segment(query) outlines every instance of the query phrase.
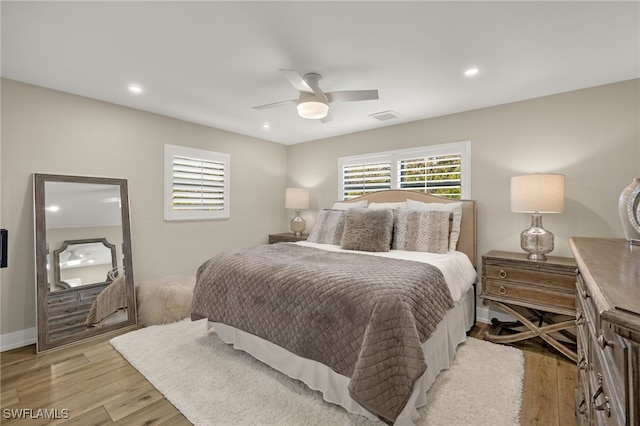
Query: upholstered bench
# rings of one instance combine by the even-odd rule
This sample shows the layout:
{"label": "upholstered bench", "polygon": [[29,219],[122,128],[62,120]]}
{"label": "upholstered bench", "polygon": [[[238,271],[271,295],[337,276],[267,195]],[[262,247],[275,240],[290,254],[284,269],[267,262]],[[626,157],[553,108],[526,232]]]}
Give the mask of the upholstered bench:
{"label": "upholstered bench", "polygon": [[190,316],[190,309],[193,296],[193,291],[195,284],[195,276],[190,276],[170,275],[147,280],[137,285],[136,289],[138,313],[138,324],[145,326],[170,323],[179,321]]}

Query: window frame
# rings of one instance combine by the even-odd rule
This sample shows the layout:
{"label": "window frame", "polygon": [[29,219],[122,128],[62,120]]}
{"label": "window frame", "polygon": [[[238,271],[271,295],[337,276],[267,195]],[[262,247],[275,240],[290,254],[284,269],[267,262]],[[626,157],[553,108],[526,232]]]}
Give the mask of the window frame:
{"label": "window frame", "polygon": [[[164,147],[164,221],[213,220],[228,219],[230,215],[230,156],[229,154],[175,145],[165,144]],[[174,209],[173,198],[173,192],[174,188],[173,181],[174,175],[173,166],[175,157],[182,157],[196,160],[214,162],[223,164],[223,188],[222,192],[223,196],[223,208],[214,210],[200,209],[191,210],[191,211]]]}
{"label": "window frame", "polygon": [[389,151],[349,156],[341,157],[338,158],[338,200],[346,200],[344,186],[344,168],[350,166],[361,164],[368,164],[383,161],[389,161],[391,169],[390,189],[397,189],[411,191],[409,188],[400,188],[398,163],[402,160],[412,159],[416,157],[436,157],[454,154],[459,154],[461,159],[460,171],[461,175],[461,195],[460,199],[471,199],[471,141],[456,142]]}

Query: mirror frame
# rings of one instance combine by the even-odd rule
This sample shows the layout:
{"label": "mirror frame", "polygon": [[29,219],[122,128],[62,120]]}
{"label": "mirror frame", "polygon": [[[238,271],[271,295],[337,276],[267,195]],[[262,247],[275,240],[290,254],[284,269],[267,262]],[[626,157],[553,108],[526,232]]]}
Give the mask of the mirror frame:
{"label": "mirror frame", "polygon": [[[43,174],[34,173],[33,178],[34,192],[35,248],[36,282],[36,297],[37,337],[36,352],[38,353],[76,342],[127,327],[134,327],[137,323],[137,317],[132,260],[128,190],[127,179],[96,177]],[[100,327],[89,328],[84,331],[53,339],[49,337],[48,316],[48,296],[50,295],[47,268],[47,258],[49,254],[47,248],[47,234],[45,200],[45,182],[59,182],[113,185],[118,186],[120,191],[121,215],[123,238],[122,245],[123,265],[125,273],[125,287],[127,302],[127,320]],[[87,289],[90,285],[84,287],[58,291],[52,294],[63,296],[71,295]]]}
{"label": "mirror frame", "polygon": [[[105,248],[110,250],[111,262],[111,270],[117,267],[116,246],[108,242],[106,238],[90,238],[92,239],[70,240],[65,240],[60,247],[53,251],[53,259],[52,263],[55,272],[54,276],[56,280],[55,285],[60,286],[67,285],[66,289],[71,287],[66,282],[60,279],[61,275],[60,258],[60,254],[64,252],[70,245],[76,245],[94,243],[102,243],[105,247]],[[103,284],[110,281],[105,280],[105,281],[86,284],[83,287],[96,284]]]}

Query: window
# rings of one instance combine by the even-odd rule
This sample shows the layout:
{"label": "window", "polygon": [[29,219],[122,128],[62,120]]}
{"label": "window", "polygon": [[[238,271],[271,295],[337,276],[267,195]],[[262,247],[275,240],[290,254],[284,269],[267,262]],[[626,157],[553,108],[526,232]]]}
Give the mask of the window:
{"label": "window", "polygon": [[179,220],[224,219],[229,217],[229,178],[230,156],[226,154],[166,144],[164,154],[164,169],[165,203],[164,219],[168,221]]}
{"label": "window", "polygon": [[367,194],[375,191],[387,189],[403,189],[431,194],[454,199],[470,198],[470,141],[461,142],[401,150],[339,158],[339,172],[341,177],[339,184],[339,197],[344,200]]}

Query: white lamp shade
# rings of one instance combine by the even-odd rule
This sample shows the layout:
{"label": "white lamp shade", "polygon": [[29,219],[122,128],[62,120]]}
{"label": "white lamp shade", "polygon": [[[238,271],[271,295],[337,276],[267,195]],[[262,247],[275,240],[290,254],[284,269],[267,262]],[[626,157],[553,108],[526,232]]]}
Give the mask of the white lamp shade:
{"label": "white lamp shade", "polygon": [[286,188],[285,201],[285,207],[289,209],[295,209],[297,210],[308,209],[309,205],[309,191],[304,188]]}
{"label": "white lamp shade", "polygon": [[327,116],[329,107],[326,103],[314,100],[297,103],[297,108],[299,115],[304,118],[311,119],[321,119]]}
{"label": "white lamp shade", "polygon": [[565,176],[561,174],[535,174],[531,175],[516,176],[511,178],[511,212],[537,213],[560,213],[564,212],[565,185]]}

